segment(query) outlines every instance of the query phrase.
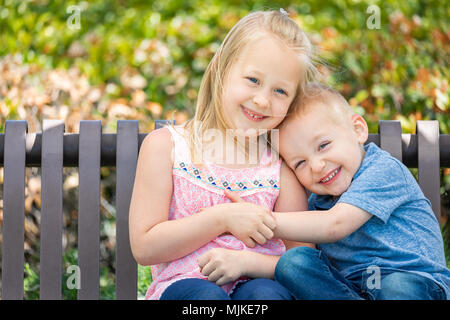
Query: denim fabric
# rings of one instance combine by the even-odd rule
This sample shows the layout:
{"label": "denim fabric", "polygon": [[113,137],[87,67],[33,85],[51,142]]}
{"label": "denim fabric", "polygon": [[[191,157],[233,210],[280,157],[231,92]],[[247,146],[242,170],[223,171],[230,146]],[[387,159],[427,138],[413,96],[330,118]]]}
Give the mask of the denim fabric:
{"label": "denim fabric", "polygon": [[307,247],[298,247],[289,250],[281,257],[277,264],[275,272],[275,280],[279,282],[291,292],[295,299],[302,300],[345,300],[362,299],[356,292],[356,287],[351,282],[346,280],[329,262],[327,258],[322,251],[317,250]]}
{"label": "denim fabric", "polygon": [[444,290],[432,280],[413,273],[403,272],[393,272],[389,273],[381,272],[381,276],[379,288],[368,289],[368,282],[366,277],[362,277],[361,286],[364,296],[371,300],[446,300],[446,295]]}
{"label": "denim fabric", "polygon": [[295,299],[308,300],[353,300],[370,299],[376,300],[425,300],[446,299],[445,291],[435,281],[414,273],[404,272],[396,272],[380,269],[379,282],[374,284],[371,280],[372,273],[360,272],[353,275],[351,279],[345,277],[333,266],[322,251],[306,247],[298,247],[287,251],[280,259],[275,269],[275,280],[288,289]]}
{"label": "denim fabric", "polygon": [[293,298],[287,289],[277,282],[273,280],[269,279],[258,278],[241,283],[238,284],[234,291],[230,295],[232,300],[292,300]]}
{"label": "denim fabric", "polygon": [[238,284],[230,296],[219,286],[207,280],[192,278],[177,281],[170,285],[162,294],[160,299],[163,300],[292,300],[292,297],[287,289],[285,288],[279,283],[269,279],[254,279]]}

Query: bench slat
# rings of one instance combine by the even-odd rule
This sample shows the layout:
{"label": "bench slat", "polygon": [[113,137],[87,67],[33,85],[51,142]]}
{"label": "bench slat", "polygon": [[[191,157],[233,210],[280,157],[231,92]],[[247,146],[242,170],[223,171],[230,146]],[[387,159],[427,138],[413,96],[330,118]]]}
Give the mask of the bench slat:
{"label": "bench slat", "polygon": [[[27,142],[27,121],[6,120],[5,133],[0,136],[0,149],[8,151],[1,154],[4,165],[2,271],[2,299],[23,299],[24,237],[25,166],[27,161],[27,150],[35,147],[37,140],[42,166],[42,188],[40,272],[40,299],[62,299],[62,211],[64,135],[64,122],[59,120],[44,120],[42,134],[35,134],[35,138],[28,134],[29,139],[33,144]],[[70,136],[72,144],[76,142],[79,170],[79,190],[78,253],[81,272],[81,288],[78,293],[78,299],[99,299],[100,219],[100,169],[103,144],[102,145],[101,121],[80,121],[80,136]],[[139,146],[146,134],[139,134],[137,121],[117,121],[117,135],[113,135],[116,154],[116,233],[117,250],[116,255],[116,299],[137,299],[137,265],[132,255],[129,240],[129,226],[128,222],[129,206],[134,182]],[[448,137],[439,135],[439,121],[417,121],[417,135],[402,135],[400,121],[379,121],[379,135],[372,135],[382,148],[400,160],[408,158],[412,165],[417,161],[419,180],[419,185],[432,204],[433,210],[439,221],[440,215],[440,156],[446,157],[446,149],[440,152],[439,147],[448,144]],[[155,121],[155,129],[162,127],[168,120]],[[417,158],[410,156],[417,148]]]}
{"label": "bench slat", "polygon": [[42,181],[42,187],[41,229],[40,236],[41,241],[40,254],[40,299],[45,300],[49,299],[54,300],[60,300],[62,297],[62,200],[63,160],[63,144],[64,122],[60,120],[44,120],[43,125],[42,148]]}
{"label": "bench slat", "polygon": [[[156,130],[162,128],[167,125],[170,124],[171,120],[155,120],[155,125],[154,129]],[[173,121],[173,125],[175,125],[175,121]]]}
{"label": "bench slat", "polygon": [[129,227],[128,220],[130,203],[136,170],[138,151],[138,121],[134,120],[118,120],[117,125],[116,185],[116,299],[120,300],[129,299],[137,299],[137,265],[132,254],[129,239]]}
{"label": "bench slat", "polygon": [[419,184],[426,198],[430,200],[434,213],[439,222],[440,216],[440,176],[439,133],[439,123],[437,120],[427,121],[418,120],[417,123],[418,147],[418,176]]}
{"label": "bench slat", "polygon": [[78,292],[78,300],[99,300],[99,278],[100,244],[100,162],[101,140],[101,121],[80,121],[79,148],[79,194],[78,227],[78,264],[80,268],[81,279],[80,283],[81,287]]}
{"label": "bench slat", "polygon": [[402,134],[401,125],[400,121],[380,120],[379,125],[380,147],[384,150],[388,152],[394,157],[400,161],[402,161]]}
{"label": "bench slat", "polygon": [[24,291],[24,280],[23,276],[24,264],[24,218],[25,209],[24,205],[25,197],[25,154],[27,123],[26,121],[6,121],[5,126],[5,147],[8,151],[4,156],[4,180],[3,193],[4,197],[3,208],[3,229],[2,258],[2,299],[7,300],[18,300],[23,299]]}

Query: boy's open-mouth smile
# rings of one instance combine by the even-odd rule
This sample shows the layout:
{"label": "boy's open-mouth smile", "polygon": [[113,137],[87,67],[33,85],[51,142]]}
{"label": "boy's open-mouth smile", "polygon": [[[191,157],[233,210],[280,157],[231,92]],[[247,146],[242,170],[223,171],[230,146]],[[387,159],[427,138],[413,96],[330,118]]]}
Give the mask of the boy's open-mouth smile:
{"label": "boy's open-mouth smile", "polygon": [[318,182],[324,185],[328,185],[334,182],[338,177],[341,171],[342,166],[337,168],[331,171]]}
{"label": "boy's open-mouth smile", "polygon": [[249,109],[248,109],[241,105],[241,108],[245,116],[250,120],[255,122],[259,122],[267,118],[269,117],[261,114],[255,112]]}

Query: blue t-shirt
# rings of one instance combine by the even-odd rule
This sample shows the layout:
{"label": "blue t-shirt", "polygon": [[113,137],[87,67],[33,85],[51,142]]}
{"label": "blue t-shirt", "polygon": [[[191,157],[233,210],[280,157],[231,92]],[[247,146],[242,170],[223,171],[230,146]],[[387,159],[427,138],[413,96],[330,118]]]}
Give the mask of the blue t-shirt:
{"label": "blue t-shirt", "polygon": [[368,221],[357,230],[348,236],[334,243],[318,244],[319,249],[323,251],[335,267],[347,278],[366,270],[370,266],[375,265],[385,270],[413,272],[420,274],[437,282],[445,291],[449,300],[450,296],[450,271],[446,266],[442,237],[439,224],[431,208],[431,204],[424,196],[414,177],[406,167],[399,161],[373,143],[364,146],[366,153],[361,165],[354,177],[349,188],[338,198],[313,194],[309,198],[309,210],[328,210],[337,203],[342,202],[358,207],[373,215]]}

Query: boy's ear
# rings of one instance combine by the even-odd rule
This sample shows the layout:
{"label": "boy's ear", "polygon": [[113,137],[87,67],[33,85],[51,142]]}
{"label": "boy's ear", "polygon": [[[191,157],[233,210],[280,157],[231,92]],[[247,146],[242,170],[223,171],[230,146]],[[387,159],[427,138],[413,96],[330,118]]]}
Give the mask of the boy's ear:
{"label": "boy's ear", "polygon": [[368,137],[368,126],[366,122],[363,117],[357,114],[353,114],[355,115],[352,115],[352,122],[354,131],[360,144],[364,144],[367,141]]}

